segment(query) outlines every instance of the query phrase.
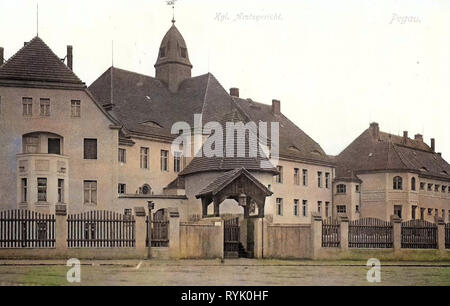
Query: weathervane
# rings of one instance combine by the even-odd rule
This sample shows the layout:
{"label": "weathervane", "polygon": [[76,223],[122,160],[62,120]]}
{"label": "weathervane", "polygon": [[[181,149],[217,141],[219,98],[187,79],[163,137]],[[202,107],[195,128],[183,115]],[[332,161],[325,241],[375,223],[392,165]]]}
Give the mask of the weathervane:
{"label": "weathervane", "polygon": [[175,13],[175,4],[177,0],[166,0],[167,4],[167,5],[171,5],[172,6],[173,14],[172,22],[173,24],[175,23],[175,19],[174,15]]}

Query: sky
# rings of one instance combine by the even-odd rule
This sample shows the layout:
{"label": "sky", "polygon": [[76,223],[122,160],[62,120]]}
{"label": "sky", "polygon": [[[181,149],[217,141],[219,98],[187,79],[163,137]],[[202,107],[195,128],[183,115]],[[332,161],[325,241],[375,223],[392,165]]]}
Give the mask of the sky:
{"label": "sky", "polygon": [[[382,131],[401,136],[406,129],[411,137],[418,133],[423,134],[425,142],[430,143],[430,138],[436,138],[436,150],[450,161],[450,105],[450,1],[384,0],[329,0],[271,0],[177,0],[175,12],[176,25],[186,40],[193,69],[193,76],[212,72],[227,91],[231,87],[239,87],[241,97],[268,104],[274,99],[281,100],[281,111],[292,121],[322,146],[327,154],[337,155],[369,126],[369,122],[378,122]],[[5,57],[9,58],[39,31],[39,35],[61,59],[66,55],[66,45],[74,45],[74,71],[88,86],[114,63],[116,67],[152,76],[161,40],[171,25],[172,10],[164,0],[89,0],[18,0],[12,1],[0,0],[0,46],[5,48]],[[39,7],[39,23],[37,19],[37,3]]]}

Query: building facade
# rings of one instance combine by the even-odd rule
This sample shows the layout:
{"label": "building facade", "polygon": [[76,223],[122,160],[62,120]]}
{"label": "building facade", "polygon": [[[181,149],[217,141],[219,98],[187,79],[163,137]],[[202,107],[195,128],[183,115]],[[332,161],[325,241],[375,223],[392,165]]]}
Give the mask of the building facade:
{"label": "building facade", "polygon": [[[211,215],[232,214],[264,216],[274,224],[307,224],[311,222],[311,213],[318,212],[324,219],[344,212],[351,220],[366,217],[388,219],[395,213],[406,219],[413,218],[429,219],[437,215],[449,218],[450,210],[450,167],[441,157],[419,139],[400,138],[380,132],[375,123],[337,157],[328,156],[320,146],[281,112],[281,101],[273,99],[271,105],[240,98],[237,87],[226,91],[212,73],[192,77],[187,45],[174,23],[162,39],[155,66],[155,77],[111,67],[88,87],[72,71],[72,47],[68,46],[67,65],[37,36],[0,67],[0,164],[3,170],[0,176],[0,203],[2,209],[12,208],[31,209],[44,212],[54,212],[56,205],[65,204],[70,213],[94,210],[111,210],[127,214],[136,206],[146,206],[148,201],[153,201],[156,209],[177,208],[183,221],[194,220]],[[203,154],[216,132],[201,128],[212,122],[279,123],[278,161],[274,163],[267,155],[208,157]],[[233,138],[234,143],[243,143],[247,149],[252,131],[248,130],[243,138]],[[173,142],[186,134],[191,146],[187,142],[173,150]],[[261,167],[261,160],[272,162],[269,167]],[[188,128],[184,129],[173,127],[181,123]]]}

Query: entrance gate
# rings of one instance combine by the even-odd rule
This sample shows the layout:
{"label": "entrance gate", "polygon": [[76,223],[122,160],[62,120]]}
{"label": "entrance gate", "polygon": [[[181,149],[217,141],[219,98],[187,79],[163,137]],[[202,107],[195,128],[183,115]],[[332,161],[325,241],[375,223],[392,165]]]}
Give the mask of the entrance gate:
{"label": "entrance gate", "polygon": [[232,218],[234,219],[224,220],[224,258],[238,258],[239,256],[240,235],[239,218]]}

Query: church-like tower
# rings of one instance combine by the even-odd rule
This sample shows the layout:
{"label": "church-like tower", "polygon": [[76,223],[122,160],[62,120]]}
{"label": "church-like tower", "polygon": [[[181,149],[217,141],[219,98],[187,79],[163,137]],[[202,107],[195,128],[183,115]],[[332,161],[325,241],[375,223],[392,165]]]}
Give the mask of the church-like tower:
{"label": "church-like tower", "polygon": [[166,84],[171,92],[177,92],[180,84],[186,79],[191,78],[192,65],[189,59],[188,50],[184,39],[173,21],[173,24],[164,37],[161,43],[157,61],[155,65],[156,73],[156,78]]}

